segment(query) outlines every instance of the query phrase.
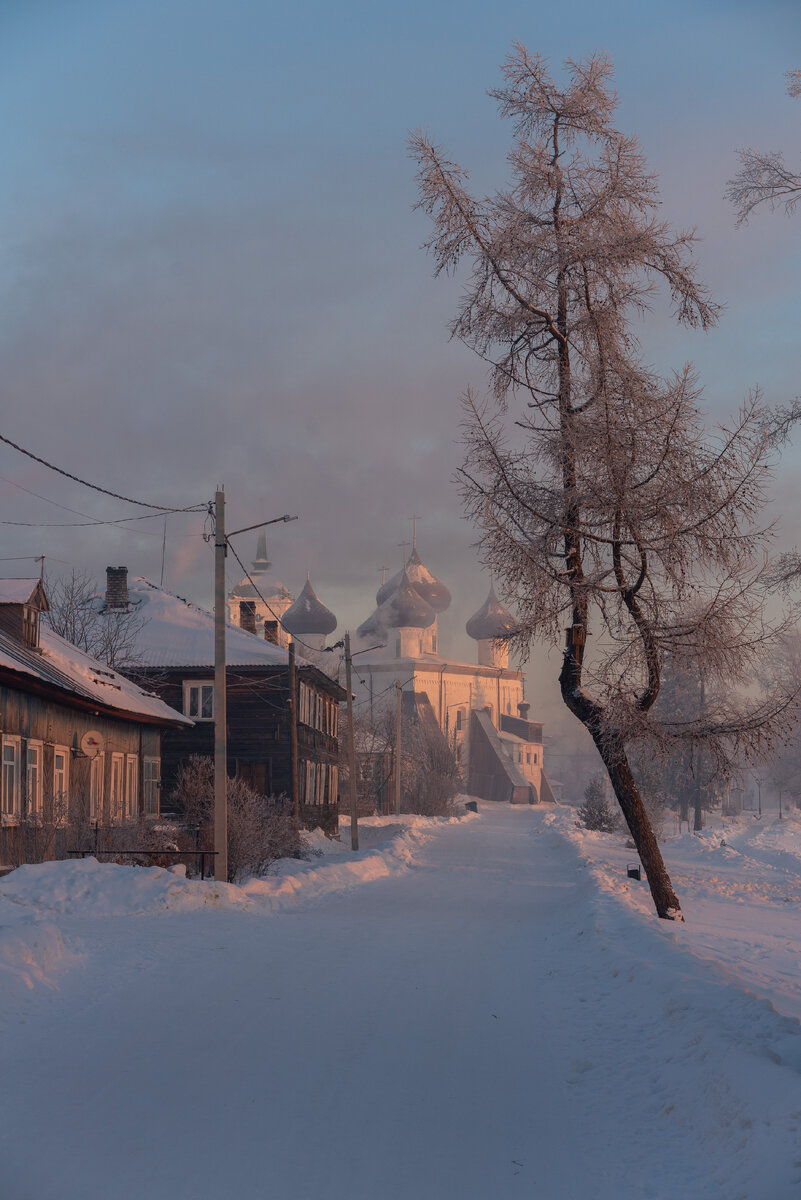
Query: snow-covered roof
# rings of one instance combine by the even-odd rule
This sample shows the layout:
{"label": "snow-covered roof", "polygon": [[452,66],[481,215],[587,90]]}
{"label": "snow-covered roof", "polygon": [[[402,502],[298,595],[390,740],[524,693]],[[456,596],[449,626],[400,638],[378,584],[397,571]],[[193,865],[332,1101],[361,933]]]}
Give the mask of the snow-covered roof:
{"label": "snow-covered roof", "polygon": [[33,594],[40,586],[40,578],[10,578],[0,579],[0,604],[25,604],[30,600]]}
{"label": "snow-covered roof", "polygon": [[[207,667],[212,670],[214,662],[214,619],[211,613],[144,578],[137,578],[129,588],[129,599],[145,623],[137,637],[137,660],[147,667]],[[229,666],[288,666],[288,651],[254,635],[227,621],[226,626],[226,661]]]}
{"label": "snow-covered roof", "polygon": [[38,650],[29,649],[8,634],[0,633],[0,671],[6,669],[102,707],[164,724],[193,725],[192,721],[114,670],[106,666],[43,625],[40,629],[40,644]]}

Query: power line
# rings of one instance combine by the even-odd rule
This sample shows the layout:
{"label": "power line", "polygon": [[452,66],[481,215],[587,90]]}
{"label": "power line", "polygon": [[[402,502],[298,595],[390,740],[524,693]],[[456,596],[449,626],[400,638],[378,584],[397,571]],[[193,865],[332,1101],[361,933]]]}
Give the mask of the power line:
{"label": "power line", "polygon": [[22,454],[55,472],[93,490],[134,505],[158,510],[162,512],[192,512],[206,510],[207,504],[195,505],[190,507],[178,508],[146,502],[120,494],[88,481],[51,463],[45,459],[24,448],[1,433],[0,440]]}
{"label": "power line", "polygon": [[[161,519],[163,513],[155,512],[133,517],[108,519],[104,520],[91,517],[80,510],[76,510],[70,507],[23,486],[7,477],[0,475],[0,480],[63,511],[88,518],[81,522],[31,522],[7,520],[0,520],[0,525],[35,528],[60,528],[85,527],[105,525],[114,526],[152,519]],[[150,536],[162,536],[147,529],[124,530],[125,531]],[[202,537],[202,533],[183,533],[172,537]]]}
{"label": "power line", "polygon": [[[226,539],[227,544],[238,564],[243,571],[245,576],[262,602],[281,627],[285,628],[281,619],[275,612],[262,594],[231,543]],[[293,641],[316,653],[320,652],[317,648],[310,645],[286,630],[290,635]]]}

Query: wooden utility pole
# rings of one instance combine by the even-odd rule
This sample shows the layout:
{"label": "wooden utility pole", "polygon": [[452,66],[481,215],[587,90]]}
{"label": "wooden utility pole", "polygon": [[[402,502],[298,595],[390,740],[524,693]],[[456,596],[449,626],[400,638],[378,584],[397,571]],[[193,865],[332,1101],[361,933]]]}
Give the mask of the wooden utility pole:
{"label": "wooden utility pole", "polygon": [[215,495],[215,577],[214,644],[215,661],[214,682],[214,844],[215,856],[215,881],[228,882],[227,793],[227,738],[226,683],[225,608],[225,560],[227,552],[225,529],[225,499],[223,490],[218,490]]}
{"label": "wooden utility pole", "polygon": [[296,677],[295,654],[295,642],[291,641],[288,648],[289,660],[290,755],[291,763],[291,795],[293,820],[296,831],[300,829],[299,798],[298,755],[298,717],[297,708],[298,694]]}
{"label": "wooden utility pole", "polygon": [[350,644],[350,636],[347,631],[344,636],[344,643],[346,674],[348,737],[348,765],[351,826],[351,842],[353,851],[359,851],[358,817],[356,779],[356,763],[353,718],[352,687],[352,670]]}
{"label": "wooden utility pole", "polygon": [[401,811],[401,741],[402,719],[402,685],[396,681],[396,694],[397,698],[396,709],[395,750],[394,773],[395,814],[399,815]]}

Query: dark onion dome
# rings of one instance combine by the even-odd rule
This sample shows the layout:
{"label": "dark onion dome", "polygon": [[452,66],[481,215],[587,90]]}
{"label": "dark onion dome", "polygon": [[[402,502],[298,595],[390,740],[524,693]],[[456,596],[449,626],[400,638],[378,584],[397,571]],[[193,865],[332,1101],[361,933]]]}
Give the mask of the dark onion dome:
{"label": "dark onion dome", "polygon": [[375,616],[383,628],[426,628],[432,624],[436,618],[436,612],[412,585],[406,571],[404,570],[397,588],[379,605]]}
{"label": "dark onion dome", "polygon": [[467,621],[466,631],[470,637],[476,640],[498,639],[507,637],[518,629],[518,623],[512,615],[500,602],[495,592],[492,584],[485,604]]}
{"label": "dark onion dome", "polygon": [[292,635],[313,634],[330,634],[336,627],[338,618],[317,598],[308,577],[303,589],[293,604],[286,610],[281,619],[282,626]]}
{"label": "dark onion dome", "polygon": [[[437,579],[422,562],[416,549],[414,547],[404,570],[412,587],[437,614],[443,611],[451,604],[451,595],[446,586]],[[395,575],[380,588],[376,596],[376,601],[379,606],[399,588],[404,571],[402,570]]]}

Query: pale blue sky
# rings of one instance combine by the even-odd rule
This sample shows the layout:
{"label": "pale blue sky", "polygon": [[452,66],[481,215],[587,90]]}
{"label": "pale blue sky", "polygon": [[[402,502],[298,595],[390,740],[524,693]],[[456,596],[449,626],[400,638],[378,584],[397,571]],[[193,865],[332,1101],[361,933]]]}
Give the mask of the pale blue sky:
{"label": "pale blue sky", "polygon": [[[126,493],[177,504],[208,499],[219,480],[227,487],[231,521],[241,525],[288,510],[302,517],[270,538],[276,575],[298,591],[309,568],[320,595],[352,626],[368,614],[381,563],[396,564],[412,511],[421,512],[420,549],[455,594],[453,610],[441,621],[443,645],[470,652],[460,629],[485,593],[450,477],[459,460],[457,396],[467,384],[482,385],[482,365],[446,339],[458,283],[434,280],[421,246],[427,221],[414,211],[413,167],[405,152],[406,131],[422,124],[472,171],[478,189],[502,184],[508,133],[485,96],[514,37],[556,61],[603,48],[616,63],[620,127],[639,135],[651,165],[662,175],[666,217],[699,227],[701,272],[727,307],[720,328],[708,337],[673,330],[660,314],[642,330],[648,356],[663,370],[695,359],[713,411],[723,413],[759,382],[776,403],[799,393],[800,221],[766,213],[738,232],[722,195],[738,145],[753,144],[801,157],[801,103],[786,96],[782,73],[801,64],[801,11],[796,3],[575,3],[570,6],[515,2],[268,4],[244,0],[4,0],[0,5],[0,125],[5,167],[0,185],[0,340],[5,398],[3,432],[71,470]],[[161,538],[111,530],[19,530],[4,527],[5,555],[43,552],[99,572],[110,562],[158,578]],[[170,522],[166,583],[202,601],[211,595],[211,554],[185,517]],[[86,513],[109,516],[127,512],[1,449],[0,475]],[[6,519],[68,520],[70,516],[0,481]],[[801,494],[793,479],[791,453],[776,484],[791,543]]]}

